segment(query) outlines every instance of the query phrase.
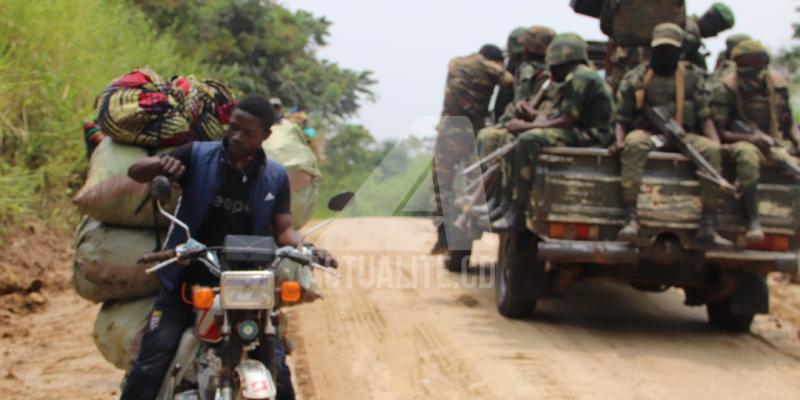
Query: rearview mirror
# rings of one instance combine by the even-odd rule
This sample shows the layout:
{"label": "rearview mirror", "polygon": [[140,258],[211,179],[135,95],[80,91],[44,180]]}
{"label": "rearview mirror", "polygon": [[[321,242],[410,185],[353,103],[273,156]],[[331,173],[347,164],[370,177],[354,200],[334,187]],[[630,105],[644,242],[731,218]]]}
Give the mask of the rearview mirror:
{"label": "rearview mirror", "polygon": [[337,212],[341,211],[348,206],[354,197],[355,194],[352,192],[343,192],[334,196],[329,200],[328,204],[328,208],[333,211]]}

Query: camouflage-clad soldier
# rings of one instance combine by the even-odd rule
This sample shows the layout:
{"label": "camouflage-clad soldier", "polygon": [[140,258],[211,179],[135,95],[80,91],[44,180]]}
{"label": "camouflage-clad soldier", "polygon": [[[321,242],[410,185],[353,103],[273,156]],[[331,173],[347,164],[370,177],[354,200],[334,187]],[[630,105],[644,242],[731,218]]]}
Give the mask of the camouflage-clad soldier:
{"label": "camouflage-clad soldier", "polygon": [[735,24],[735,16],[732,10],[726,5],[722,3],[715,3],[702,17],[692,16],[687,18],[685,29],[686,36],[684,38],[682,59],[692,63],[705,71],[707,68],[706,57],[709,55],[703,43],[703,39],[714,37],[722,32],[732,28]]}
{"label": "camouflage-clad soldier", "polygon": [[[731,54],[737,69],[722,78],[713,85],[711,101],[712,116],[724,143],[730,144],[730,148],[736,167],[736,175],[746,212],[747,226],[746,238],[748,242],[759,242],[765,239],[758,215],[758,202],[757,185],[760,179],[760,164],[769,156],[782,159],[797,165],[797,160],[788,153],[796,153],[797,146],[800,141],[800,131],[793,121],[787,82],[780,74],[769,68],[770,57],[766,48],[758,42],[751,40],[745,40],[735,47]],[[739,124],[744,125],[746,129],[738,128]]]}
{"label": "camouflage-clad soldier", "polygon": [[445,224],[452,225],[457,214],[454,205],[455,196],[453,190],[453,185],[457,165],[473,153],[475,134],[484,126],[488,111],[489,103],[495,86],[508,87],[513,84],[513,76],[503,68],[503,52],[495,45],[484,45],[478,54],[453,59],[449,64],[442,118],[437,128],[438,134],[434,150],[433,171],[434,190],[437,215],[442,216],[442,220],[436,221],[438,225],[438,239],[431,253],[437,254],[443,252],[447,249]]}
{"label": "camouflage-clad soldier", "polygon": [[[625,75],[617,95],[616,132],[616,149],[622,149],[621,162],[621,178],[623,199],[628,213],[628,220],[618,235],[618,240],[636,244],[640,228],[637,215],[637,203],[643,176],[649,153],[660,147],[656,142],[664,142],[651,131],[645,130],[650,126],[645,107],[667,106],[674,118],[687,131],[684,141],[696,149],[716,170],[721,171],[721,147],[712,121],[708,104],[709,99],[704,74],[699,68],[688,62],[679,62],[684,31],[678,26],[671,23],[657,25],[653,34],[651,61],[642,64]],[[700,196],[703,203],[703,216],[700,229],[696,237],[698,244],[709,247],[732,248],[733,244],[715,232],[714,200],[721,196],[719,187],[703,179],[700,189]],[[683,93],[683,97],[679,99],[679,93]],[[698,135],[701,131],[705,136]]]}
{"label": "camouflage-clad soldier", "polygon": [[[513,136],[505,128],[505,124],[521,113],[525,114],[528,101],[532,100],[549,78],[549,70],[544,60],[547,48],[556,34],[552,29],[542,26],[534,26],[525,30],[518,40],[518,44],[523,50],[523,61],[515,72],[514,99],[496,125],[482,129],[478,134],[477,145],[480,156],[485,157],[500,147],[513,140]],[[497,195],[497,190],[507,186],[498,181],[490,190],[489,196],[490,202],[484,207],[478,207],[475,211],[479,213],[487,212],[498,206],[502,196]],[[502,175],[503,179],[507,179],[508,175],[507,171]]]}
{"label": "camouflage-clad soldier", "polygon": [[[524,53],[524,49],[518,39],[526,32],[526,27],[516,27],[509,35],[507,42],[507,52],[506,71],[514,75],[523,60]],[[496,99],[493,112],[493,117],[494,121],[499,121],[509,104],[512,103],[514,95],[514,87],[507,87],[500,90]]]}
{"label": "camouflage-clad soldier", "polygon": [[577,34],[562,34],[555,37],[547,52],[546,59],[554,85],[552,104],[557,111],[549,115],[540,115],[531,123],[518,118],[509,122],[508,129],[513,134],[519,135],[519,141],[514,152],[514,164],[512,170],[512,180],[514,187],[513,201],[509,211],[491,226],[497,231],[525,229],[525,212],[535,175],[539,155],[542,147],[560,145],[585,147],[590,146],[607,146],[613,139],[610,127],[614,110],[613,99],[609,88],[600,75],[588,66],[587,43]]}
{"label": "camouflage-clad soldier", "polygon": [[720,52],[716,64],[715,69],[712,75],[712,79],[718,79],[723,77],[736,70],[736,64],[730,56],[734,48],[743,41],[748,40],[752,40],[752,36],[745,34],[735,34],[730,36],[726,40],[726,49]]}
{"label": "camouflage-clad soldier", "polygon": [[512,103],[508,106],[496,125],[492,127],[488,127],[480,131],[478,135],[478,146],[481,156],[487,155],[506,143],[510,136],[504,125],[516,116],[524,106],[521,102],[527,102],[541,87],[549,78],[549,71],[544,59],[547,48],[556,34],[552,29],[542,26],[533,26],[523,32],[518,39],[518,44],[523,50],[523,56],[522,61],[515,72],[515,81],[513,91],[514,95]]}

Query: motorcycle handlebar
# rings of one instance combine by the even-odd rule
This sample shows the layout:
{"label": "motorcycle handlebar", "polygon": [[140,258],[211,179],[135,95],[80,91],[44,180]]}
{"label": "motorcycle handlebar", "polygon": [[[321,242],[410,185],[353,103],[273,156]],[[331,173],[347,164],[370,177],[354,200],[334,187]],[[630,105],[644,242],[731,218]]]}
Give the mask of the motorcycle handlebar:
{"label": "motorcycle handlebar", "polygon": [[176,253],[174,249],[170,249],[162,251],[144,254],[138,259],[138,263],[148,264],[153,263],[158,263],[175,257]]}

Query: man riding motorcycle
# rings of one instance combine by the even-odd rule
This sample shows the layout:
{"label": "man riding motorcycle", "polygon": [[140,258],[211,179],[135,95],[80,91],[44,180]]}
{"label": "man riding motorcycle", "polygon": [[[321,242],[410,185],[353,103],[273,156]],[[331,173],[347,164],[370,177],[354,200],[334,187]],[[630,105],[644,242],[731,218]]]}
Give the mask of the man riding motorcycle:
{"label": "man riding motorcycle", "polygon": [[[303,246],[302,238],[292,227],[288,178],[283,166],[268,159],[261,146],[269,136],[274,117],[271,104],[264,97],[248,96],[240,101],[232,114],[224,140],[211,142],[196,142],[177,148],[167,155],[150,157],[137,162],[128,171],[130,177],[139,182],[150,182],[155,176],[166,175],[182,187],[182,195],[176,217],[188,225],[191,235],[208,246],[221,246],[226,235],[246,235],[273,236],[279,246]],[[128,376],[121,399],[154,399],[177,348],[184,330],[194,324],[193,307],[183,300],[194,285],[216,285],[219,279],[202,267],[173,264],[159,271],[161,288],[145,329],[138,356]],[[275,344],[278,361],[277,386],[277,399],[293,399],[294,393],[282,343]],[[165,248],[172,248],[186,239],[182,229],[170,229]],[[335,267],[339,264],[325,249],[313,248],[314,255],[324,265]]]}

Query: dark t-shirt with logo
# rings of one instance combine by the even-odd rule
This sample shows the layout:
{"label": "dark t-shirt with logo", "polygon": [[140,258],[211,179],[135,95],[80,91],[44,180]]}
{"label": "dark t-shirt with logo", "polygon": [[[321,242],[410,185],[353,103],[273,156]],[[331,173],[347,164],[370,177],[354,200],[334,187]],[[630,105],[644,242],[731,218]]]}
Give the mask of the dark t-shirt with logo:
{"label": "dark t-shirt with logo", "polygon": [[[230,165],[226,159],[223,163],[221,186],[215,195],[206,218],[195,239],[208,246],[222,246],[226,234],[247,235],[252,234],[252,219],[250,197],[251,184],[258,176],[259,171],[266,163],[266,156],[264,152],[259,150],[258,154],[244,171],[239,170]],[[191,283],[211,284],[216,282],[217,278],[213,277],[202,264],[189,266],[183,274],[184,282]],[[183,188],[188,182],[188,178],[192,175],[191,166],[192,144],[187,144],[172,151],[169,155],[177,159],[186,167],[186,171],[178,182]],[[273,214],[290,214],[290,190],[287,182],[274,197]],[[273,230],[271,224],[268,228],[269,235],[273,235]]]}

